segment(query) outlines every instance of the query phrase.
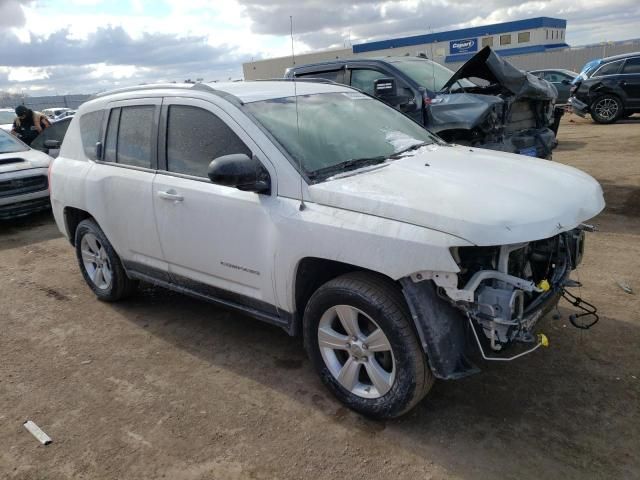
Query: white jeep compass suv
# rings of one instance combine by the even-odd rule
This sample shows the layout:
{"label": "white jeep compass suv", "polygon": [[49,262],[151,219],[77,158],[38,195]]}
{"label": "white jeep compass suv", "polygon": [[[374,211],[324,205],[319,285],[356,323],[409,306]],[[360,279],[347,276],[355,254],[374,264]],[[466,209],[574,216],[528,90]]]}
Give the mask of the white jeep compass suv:
{"label": "white jeep compass suv", "polygon": [[73,119],[51,173],[51,199],[57,225],[75,247],[82,275],[99,300],[116,301],[132,293],[139,279],[230,307],[283,328],[291,335],[302,333],[309,357],[327,387],[347,406],[372,417],[395,417],[409,410],[428,392],[435,378],[455,379],[478,371],[470,359],[481,352],[485,358],[503,357],[542,344],[533,333],[537,320],[555,304],[582,256],[584,234],[580,223],[599,213],[605,204],[599,184],[585,173],[557,163],[486,150],[448,145],[396,110],[356,90],[333,84],[279,81],[218,84],[144,86],[110,92],[84,104]]}

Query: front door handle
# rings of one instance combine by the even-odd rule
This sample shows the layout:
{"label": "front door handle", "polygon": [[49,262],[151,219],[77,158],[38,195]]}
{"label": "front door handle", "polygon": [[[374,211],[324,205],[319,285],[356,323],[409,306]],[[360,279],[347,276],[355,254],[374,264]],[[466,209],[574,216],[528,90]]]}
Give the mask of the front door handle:
{"label": "front door handle", "polygon": [[623,80],[619,82],[619,85],[623,87],[626,86],[627,82]]}
{"label": "front door handle", "polygon": [[160,198],[176,202],[181,202],[184,200],[184,196],[177,194],[176,190],[170,189],[172,190],[164,191],[158,191],[157,193]]}

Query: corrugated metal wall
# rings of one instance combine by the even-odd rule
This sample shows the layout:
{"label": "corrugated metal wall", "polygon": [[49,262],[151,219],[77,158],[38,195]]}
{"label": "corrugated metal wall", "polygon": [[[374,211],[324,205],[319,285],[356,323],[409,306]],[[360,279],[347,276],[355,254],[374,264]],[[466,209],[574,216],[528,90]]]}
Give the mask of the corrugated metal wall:
{"label": "corrugated metal wall", "polygon": [[[563,68],[579,72],[587,61],[595,59],[620,54],[640,51],[640,39],[627,41],[553,50],[538,53],[508,56],[508,61],[519,68],[526,70],[533,70],[547,68]],[[296,65],[325,61],[329,61],[338,58],[363,57],[369,57],[390,55],[401,56],[406,54],[415,55],[421,52],[428,54],[434,51],[433,45],[426,44],[358,54],[353,54],[351,49],[344,49],[311,53],[302,55],[296,57]],[[292,65],[291,57],[282,57],[243,64],[244,78],[250,80],[283,77],[285,70]],[[444,57],[436,54],[434,60],[454,71],[460,67],[463,63],[444,63]]]}
{"label": "corrugated metal wall", "polygon": [[5,108],[15,108],[18,104],[23,104],[29,108],[38,111],[47,108],[64,107],[73,109],[77,109],[82,104],[92,96],[88,95],[79,94],[77,95],[53,96],[31,97],[20,98],[16,103],[15,97],[10,99],[6,98],[0,98],[0,107]]}

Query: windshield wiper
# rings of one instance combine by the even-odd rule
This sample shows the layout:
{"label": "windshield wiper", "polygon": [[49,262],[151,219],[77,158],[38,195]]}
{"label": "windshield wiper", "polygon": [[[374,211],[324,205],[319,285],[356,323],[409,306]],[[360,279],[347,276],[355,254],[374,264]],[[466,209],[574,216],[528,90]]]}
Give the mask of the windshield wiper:
{"label": "windshield wiper", "polygon": [[428,145],[432,144],[432,142],[419,142],[421,143],[414,144],[406,148],[393,153],[393,154],[388,157],[392,159],[398,159],[400,155],[409,151],[412,151],[422,147]]}
{"label": "windshield wiper", "polygon": [[366,166],[379,164],[384,162],[388,158],[385,156],[377,156],[373,157],[368,157],[351,159],[332,165],[315,170],[307,175],[312,179],[322,178],[326,178],[332,175],[346,171],[353,170]]}

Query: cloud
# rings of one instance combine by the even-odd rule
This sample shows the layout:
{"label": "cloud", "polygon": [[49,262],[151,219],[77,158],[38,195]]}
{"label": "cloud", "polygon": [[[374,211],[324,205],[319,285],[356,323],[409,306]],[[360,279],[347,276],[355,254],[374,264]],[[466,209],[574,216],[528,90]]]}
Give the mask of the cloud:
{"label": "cloud", "polygon": [[241,64],[247,60],[289,55],[289,17],[293,16],[297,53],[334,47],[364,42],[543,16],[568,19],[567,41],[573,45],[639,37],[637,26],[640,22],[640,2],[633,0],[472,0],[281,0],[228,0],[217,2],[208,0],[134,0],[127,2],[109,2],[105,0],[0,0],[0,90],[45,90],[49,92],[91,92],[128,84],[203,78],[207,80],[241,77]]}
{"label": "cloud", "polygon": [[349,35],[354,43],[393,37],[423,34],[429,31],[440,31],[540,16],[560,17],[568,20],[568,33],[576,44],[592,43],[604,40],[623,39],[638,36],[637,26],[640,21],[640,3],[636,0],[574,0],[568,4],[565,0],[485,0],[481,2],[474,0],[390,0],[386,1],[360,0],[347,3],[340,0],[239,0],[254,32],[264,34],[289,35],[289,16],[293,14],[296,40],[303,43],[310,49],[325,48],[331,46],[342,46]]}
{"label": "cloud", "polygon": [[21,27],[25,24],[26,18],[23,8],[23,4],[31,2],[27,2],[15,0],[0,0],[0,29],[11,27]]}
{"label": "cloud", "polygon": [[32,35],[29,42],[20,42],[15,34],[8,31],[0,32],[1,69],[8,74],[4,79],[0,76],[0,90],[12,88],[16,82],[25,82],[30,87],[50,85],[51,89],[67,91],[74,88],[89,92],[110,87],[124,81],[140,83],[147,83],[161,81],[181,81],[188,78],[203,78],[207,80],[240,76],[241,63],[251,57],[235,52],[235,48],[227,45],[210,46],[205,37],[196,36],[178,37],[174,34],[160,33],[144,33],[135,39],[121,27],[101,27],[85,38],[72,38],[68,27],[49,35]]}

